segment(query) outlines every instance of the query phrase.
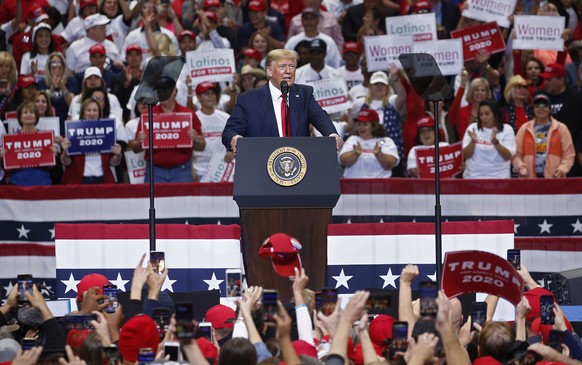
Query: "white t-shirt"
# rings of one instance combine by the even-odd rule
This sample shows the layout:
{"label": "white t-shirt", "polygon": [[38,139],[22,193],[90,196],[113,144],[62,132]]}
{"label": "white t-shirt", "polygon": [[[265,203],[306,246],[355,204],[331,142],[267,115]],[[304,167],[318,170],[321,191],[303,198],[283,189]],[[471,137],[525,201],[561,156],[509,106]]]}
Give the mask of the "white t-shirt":
{"label": "white t-shirt", "polygon": [[362,149],[362,153],[353,165],[344,169],[343,178],[389,178],[392,174],[391,169],[385,170],[381,165],[374,153],[373,150],[377,142],[384,141],[381,147],[382,153],[391,155],[399,161],[398,151],[395,144],[389,137],[377,138],[373,138],[366,140],[362,139],[360,136],[350,136],[344,144],[339,154],[339,157],[345,153],[353,151],[353,146],[359,142]]}
{"label": "white t-shirt", "polygon": [[[126,58],[126,48],[132,44],[136,44],[142,48],[143,52],[143,58],[146,59],[151,52],[147,43],[144,30],[143,32],[141,26],[129,32],[126,37],[124,41],[123,46],[121,50],[121,57],[124,61]],[[175,46],[177,55],[180,57],[181,53],[177,39],[173,32],[163,27],[160,27],[160,31],[169,37],[174,45]]]}
{"label": "white t-shirt", "polygon": [[37,70],[34,75],[37,82],[44,78],[46,63],[48,60],[48,55],[38,54],[34,58],[30,59],[30,52],[26,52],[23,56],[22,59],[20,73],[22,75],[27,75],[32,74],[32,67],[31,65],[33,61],[37,63]]}
{"label": "white t-shirt", "polygon": [[296,72],[295,83],[302,84],[309,84],[315,81],[326,79],[336,79],[340,77],[339,73],[336,69],[326,65],[324,67],[319,73],[312,68],[310,64],[306,64],[298,68]]}
{"label": "white t-shirt", "polygon": [[[410,151],[407,158],[407,169],[409,170],[413,169],[418,168],[417,163],[416,155],[416,151],[419,149],[432,149],[433,146],[427,146],[419,145],[412,147]],[[450,145],[446,142],[439,142],[439,146],[441,147]]]}
{"label": "white t-shirt", "polygon": [[[497,152],[496,148],[491,141],[491,137],[493,132],[493,128],[485,128],[478,130],[477,123],[473,123],[468,127],[463,139],[462,145],[464,149],[472,142],[468,132],[471,131],[476,133],[478,140],[475,146],[473,155],[465,161],[465,169],[462,177],[469,179],[490,178],[510,178],[510,170],[511,160],[504,160],[501,155]],[[516,144],[514,131],[509,125],[505,124],[503,130],[497,133],[496,137],[500,144],[509,150],[514,157],[516,151]]]}
{"label": "white t-shirt", "polygon": [[196,113],[201,123],[201,127],[206,144],[205,149],[202,151],[193,150],[193,167],[200,179],[206,174],[210,160],[214,154],[218,154],[222,156],[226,155],[226,149],[222,142],[222,133],[230,114],[215,109],[214,113],[210,115],[206,115],[200,109]]}
{"label": "white t-shirt", "polygon": [[349,90],[350,90],[357,85],[359,85],[363,83],[364,79],[361,69],[362,68],[358,68],[356,71],[351,71],[347,70],[345,66],[341,66],[338,70],[338,71],[343,79],[345,79],[348,89]]}
{"label": "white t-shirt", "polygon": [[123,14],[118,15],[118,16],[111,20],[111,22],[106,25],[106,33],[107,37],[111,37],[111,39],[115,44],[119,50],[122,48],[126,37],[129,31],[129,26],[124,23],[123,18]]}
{"label": "white t-shirt", "polygon": [[310,41],[314,39],[318,38],[322,40],[326,43],[327,51],[326,50],[325,64],[326,64],[334,68],[338,68],[343,64],[343,60],[335,42],[333,38],[332,38],[326,34],[319,32],[317,36],[313,37],[309,37],[305,35],[305,32],[301,32],[289,38],[289,39],[283,48],[290,50],[294,50],[298,43],[304,40]]}
{"label": "white t-shirt", "polygon": [[87,37],[82,38],[77,40],[70,45],[66,52],[66,58],[68,67],[76,73],[84,72],[87,67],[91,66],[89,50],[94,44],[102,44],[106,50],[106,56],[113,62],[121,61],[121,57],[116,45],[111,41],[106,39],[104,42],[98,42]]}
{"label": "white t-shirt", "polygon": [[352,111],[353,115],[356,116],[359,114],[361,107],[365,102],[365,98],[368,93],[368,87],[366,87],[362,84],[354,86],[349,90],[348,95],[351,100],[353,104]]}
{"label": "white t-shirt", "polygon": [[77,40],[82,38],[86,36],[86,32],[84,26],[84,19],[80,16],[76,16],[69,22],[64,30],[60,35],[70,44]]}

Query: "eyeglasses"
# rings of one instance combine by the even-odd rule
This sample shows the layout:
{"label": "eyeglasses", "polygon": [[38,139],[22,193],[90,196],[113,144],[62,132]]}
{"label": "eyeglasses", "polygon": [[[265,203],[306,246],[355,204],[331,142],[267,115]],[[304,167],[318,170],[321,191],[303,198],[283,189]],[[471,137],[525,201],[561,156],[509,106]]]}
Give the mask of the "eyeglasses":
{"label": "eyeglasses", "polygon": [[50,62],[50,66],[53,67],[63,67],[63,64],[60,62]]}
{"label": "eyeglasses", "polygon": [[541,103],[537,104],[533,104],[534,108],[549,108],[550,106],[549,104]]}
{"label": "eyeglasses", "polygon": [[94,96],[93,95],[92,100],[100,102],[102,102],[106,99],[104,97],[100,97]]}

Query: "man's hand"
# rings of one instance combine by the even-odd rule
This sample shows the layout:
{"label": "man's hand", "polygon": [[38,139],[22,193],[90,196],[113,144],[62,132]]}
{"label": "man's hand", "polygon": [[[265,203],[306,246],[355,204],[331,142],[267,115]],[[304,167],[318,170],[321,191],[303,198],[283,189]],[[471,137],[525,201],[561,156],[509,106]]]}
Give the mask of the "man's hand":
{"label": "man's hand", "polygon": [[330,135],[333,136],[335,138],[336,142],[336,148],[338,152],[342,147],[344,143],[343,139],[342,139],[339,135],[335,134]]}
{"label": "man's hand", "polygon": [[278,312],[275,318],[277,325],[277,335],[278,339],[292,336],[291,335],[291,329],[292,321],[285,308],[282,303],[278,300]]}
{"label": "man's hand", "polygon": [[149,289],[148,298],[157,301],[159,297],[160,292],[164,282],[168,275],[168,270],[167,266],[164,270],[162,274],[156,273],[151,265],[148,265],[148,269],[150,273],[147,280],[147,284]]}
{"label": "man's hand", "polygon": [[238,305],[244,317],[250,316],[252,311],[255,307],[258,301],[262,296],[263,287],[257,286],[251,286],[246,290],[242,292],[242,298],[238,301]]}
{"label": "man's hand", "polygon": [[34,347],[26,352],[21,349],[16,353],[16,356],[10,365],[36,365],[39,358],[42,352],[42,347]]}
{"label": "man's hand", "polygon": [[413,347],[409,364],[422,364],[429,363],[433,362],[435,350],[439,340],[438,337],[431,333],[424,333],[418,336],[418,341]]}
{"label": "man's hand", "polygon": [[49,309],[41,292],[39,291],[37,286],[33,284],[32,287],[32,295],[29,291],[25,293],[26,297],[30,303],[34,308],[38,309],[41,314],[44,321],[53,318],[53,316]]}
{"label": "man's hand", "polygon": [[306,274],[304,268],[299,269],[295,268],[295,276],[293,279],[293,283],[292,287],[293,289],[293,293],[298,295],[302,295],[303,291],[306,287],[309,280],[309,278]]}
{"label": "man's hand", "polygon": [[97,320],[92,320],[90,323],[94,328],[96,332],[101,340],[103,346],[111,345],[111,338],[109,332],[108,322],[106,318],[102,313],[97,311],[93,311],[92,314],[96,315]]}
{"label": "man's hand", "polygon": [[516,318],[518,318],[525,319],[528,313],[530,312],[531,308],[529,302],[525,296],[522,296],[522,297],[519,303],[517,304],[516,309]]}
{"label": "man's hand", "polygon": [[410,284],[419,274],[419,269],[417,265],[409,264],[404,267],[402,271],[399,279],[400,281],[400,285],[405,284]]}
{"label": "man's hand", "polygon": [[233,152],[236,154],[237,144],[237,140],[240,138],[244,138],[240,135],[235,135],[231,140],[230,144]]}
{"label": "man's hand", "polygon": [[341,318],[342,321],[345,320],[351,323],[355,322],[361,318],[365,310],[365,305],[370,294],[369,292],[365,291],[357,291],[350,299],[343,311]]}
{"label": "man's hand", "polygon": [[66,345],[66,350],[68,361],[61,357],[59,360],[59,364],[62,365],[86,365],[86,362],[75,355],[72,349],[69,345]]}
{"label": "man's hand", "polygon": [[4,305],[0,307],[0,310],[3,315],[5,315],[11,311],[13,309],[17,308],[18,306],[18,298],[19,294],[18,289],[18,284],[14,285],[8,296]]}
{"label": "man's hand", "polygon": [[[79,312],[85,314],[90,314],[94,311],[99,311],[99,312],[103,311],[106,306],[107,308],[107,303],[105,303],[106,296],[101,294],[97,294],[97,292],[102,290],[102,288],[96,287],[92,287],[87,290],[83,295],[83,304]],[[98,302],[102,302],[101,304]]]}

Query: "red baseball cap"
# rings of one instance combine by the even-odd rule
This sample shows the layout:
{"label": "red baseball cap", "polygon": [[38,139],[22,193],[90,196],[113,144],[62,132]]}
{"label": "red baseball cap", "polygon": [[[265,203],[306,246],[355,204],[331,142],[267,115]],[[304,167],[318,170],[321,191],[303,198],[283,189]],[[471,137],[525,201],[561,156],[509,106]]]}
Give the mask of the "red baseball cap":
{"label": "red baseball cap", "polygon": [[318,355],[316,347],[307,342],[303,340],[296,340],[292,342],[292,345],[295,351],[298,356],[303,355],[305,355],[311,357],[318,358]]}
{"label": "red baseball cap", "polygon": [[105,56],[106,55],[106,51],[105,47],[101,44],[98,43],[94,45],[89,49],[90,56],[96,53],[99,53]]}
{"label": "red baseball cap", "polygon": [[93,5],[97,6],[98,5],[98,1],[96,0],[80,0],[79,2],[79,6],[81,10],[87,6]]}
{"label": "red baseball cap", "polygon": [[140,54],[144,52],[143,51],[142,48],[138,45],[134,43],[129,45],[128,46],[126,49],[126,53],[128,53],[132,51],[136,51],[140,53]]}
{"label": "red baseball cap", "polygon": [[256,60],[260,61],[262,60],[262,56],[259,51],[253,48],[246,48],[243,53],[243,56],[245,56],[256,59]]}
{"label": "red baseball cap", "polygon": [[[537,317],[531,324],[531,328],[534,333],[541,336],[541,338],[544,344],[547,344],[549,339],[549,335],[553,325],[551,325],[541,324],[541,317]],[[573,328],[570,322],[564,316],[565,323],[567,328],[572,332],[573,332]]]}
{"label": "red baseball cap", "polygon": [[301,260],[299,253],[302,247],[298,240],[284,233],[277,233],[272,235],[264,241],[259,251],[259,256],[266,257],[271,257],[273,266],[276,273],[281,276],[295,276],[295,267],[300,271],[302,267]]}
{"label": "red baseball cap", "polygon": [[546,66],[545,65],[544,71],[540,75],[541,78],[548,79],[554,77],[566,77],[566,71],[563,65],[562,65],[558,63],[553,63]]}
{"label": "red baseball cap", "polygon": [[37,84],[35,77],[31,75],[20,75],[17,81],[17,88],[24,88],[34,84]]}
{"label": "red baseball cap", "polygon": [[182,39],[183,38],[187,36],[190,37],[195,40],[196,38],[196,36],[192,31],[188,30],[183,30],[178,36],[178,40],[181,41]]}
{"label": "red baseball cap", "polygon": [[540,297],[545,295],[549,295],[553,296],[555,301],[554,295],[549,291],[541,287],[536,288],[532,289],[525,292],[524,295],[528,301],[530,305],[531,309],[529,313],[527,314],[526,319],[527,321],[532,322],[536,318],[541,316],[540,307]]}
{"label": "red baseball cap", "polygon": [[220,0],[205,0],[203,4],[203,10],[207,10],[210,8],[216,8],[220,7],[221,3]]}
{"label": "red baseball cap", "polygon": [[208,309],[205,315],[205,319],[207,322],[211,322],[214,329],[221,328],[233,328],[236,317],[235,311],[231,308],[222,304],[218,304]]}
{"label": "red baseball cap", "polygon": [[413,7],[413,12],[416,13],[426,12],[430,12],[432,11],[432,7],[429,1],[427,0],[418,0],[420,1],[416,1]]}
{"label": "red baseball cap", "polygon": [[216,23],[218,23],[218,17],[216,13],[217,12],[211,11],[204,11],[206,18]]}
{"label": "red baseball cap", "polygon": [[434,119],[430,116],[424,116],[417,120],[417,129],[419,129],[423,127],[434,127]]}
{"label": "red baseball cap", "polygon": [[215,87],[214,83],[207,81],[206,81],[197,85],[195,91],[196,94],[199,95],[207,91],[207,90],[214,89]]}
{"label": "red baseball cap", "polygon": [[361,54],[361,48],[359,43],[357,42],[345,42],[343,48],[343,53],[352,52],[354,53]]}
{"label": "red baseball cap", "polygon": [[209,361],[210,364],[213,364],[218,357],[218,350],[214,344],[207,339],[203,337],[199,337],[201,338],[196,339],[197,344],[201,351],[203,355],[207,360],[211,359],[215,361]]}
{"label": "red baseball cap", "polygon": [[378,113],[374,110],[370,109],[363,109],[365,110],[361,110],[357,118],[357,121],[366,123],[368,122],[379,121],[379,117]]}
{"label": "red baseball cap", "polygon": [[157,350],[159,341],[159,334],[157,326],[153,319],[148,316],[143,314],[140,314],[133,317],[126,322],[121,329],[121,330],[118,342],[118,348],[124,360],[133,363],[137,361],[140,348],[151,348],[155,351]]}
{"label": "red baseball cap", "polygon": [[262,11],[267,10],[267,5],[264,1],[260,0],[253,0],[248,3],[248,9],[251,11]]}
{"label": "red baseball cap", "polygon": [[83,293],[89,289],[93,287],[97,287],[99,288],[97,292],[98,294],[102,294],[102,286],[109,284],[109,280],[104,276],[100,274],[96,273],[85,275],[77,285],[77,301],[82,302],[83,300]]}
{"label": "red baseball cap", "polygon": [[370,338],[373,343],[381,347],[386,346],[385,339],[392,339],[392,329],[395,319],[388,315],[381,314],[376,317],[370,322],[369,329]]}

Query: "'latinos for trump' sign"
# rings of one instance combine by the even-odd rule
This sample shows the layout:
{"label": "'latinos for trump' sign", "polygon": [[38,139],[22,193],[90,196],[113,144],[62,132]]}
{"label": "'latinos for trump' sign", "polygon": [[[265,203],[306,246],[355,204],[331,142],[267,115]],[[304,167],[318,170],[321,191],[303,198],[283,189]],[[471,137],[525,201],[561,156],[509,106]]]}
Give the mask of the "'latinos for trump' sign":
{"label": "'latinos for trump' sign", "polygon": [[212,48],[207,49],[192,51],[186,53],[186,61],[188,69],[188,74],[191,78],[194,85],[198,84],[205,81],[218,82],[232,82],[233,76],[236,72],[235,65],[234,53],[233,49],[218,49]]}
{"label": "'latinos for trump' sign", "polygon": [[409,35],[405,36],[387,35],[380,36],[372,36],[364,37],[367,65],[368,69],[370,72],[389,69],[392,64],[396,65],[400,68],[402,68],[399,60],[400,53],[413,53],[413,36]]}
{"label": "'latinos for trump' sign", "polygon": [[510,262],[495,254],[489,252],[468,250],[466,251],[446,252],[444,262],[442,268],[442,289],[448,297],[455,297],[463,294],[472,293],[486,293],[501,297],[516,305],[520,302],[524,288],[524,282],[520,275]]}
{"label": "'latinos for trump' sign", "polygon": [[351,107],[351,103],[348,98],[348,89],[345,80],[341,79],[324,79],[312,83],[315,99],[324,110],[329,113],[333,113],[345,111]]}
{"label": "'latinos for trump' sign", "polygon": [[51,149],[54,143],[54,133],[51,131],[28,133],[12,134],[2,135],[2,142],[5,150],[4,163],[4,169],[10,169],[49,166],[55,166],[55,156]]}
{"label": "'latinos for trump' sign", "polygon": [[385,21],[386,25],[386,33],[390,35],[404,36],[409,35],[413,36],[413,41],[418,42],[433,41],[437,40],[437,32],[435,13],[428,13],[426,14],[417,14],[393,17],[386,17]]}
{"label": "'latinos for trump' sign", "polygon": [[414,53],[427,53],[433,56],[433,57],[437,63],[440,70],[443,75],[456,75],[460,73],[464,67],[463,46],[461,39],[448,39],[446,40],[440,40],[432,42],[420,43],[415,43],[413,47]]}
{"label": "'latinos for trump' sign", "polygon": [[499,52],[505,51],[506,47],[503,37],[499,28],[495,22],[491,22],[472,27],[456,30],[451,32],[451,38],[460,38],[463,42],[463,50],[464,60],[467,61],[474,59],[479,51],[484,51],[488,54],[493,54]]}
{"label": "'latinos for trump' sign", "polygon": [[67,155],[75,155],[97,153],[104,153],[111,152],[111,148],[116,142],[115,119],[102,119],[100,120],[69,120],[65,121],[66,137],[70,140],[71,145],[67,151]]}
{"label": "'latinos for trump' sign", "polygon": [[[452,177],[460,173],[463,159],[462,150],[462,141],[449,146],[439,146],[439,170],[441,178],[447,178]],[[435,174],[436,166],[434,154],[434,147],[425,147],[416,150],[417,165],[419,170],[419,178],[434,178]]]}
{"label": "'latinos for trump' sign", "polygon": [[514,20],[514,31],[516,37],[513,42],[513,48],[526,50],[541,49],[562,51],[564,48],[564,41],[562,37],[565,27],[565,18],[560,16],[516,16]]}
{"label": "'latinos for trump' sign", "polygon": [[[192,113],[153,113],[154,148],[192,148],[193,142],[188,136],[188,132],[192,127]],[[146,136],[142,144],[144,149],[149,148],[149,126],[147,114],[142,114],[140,121],[141,125],[140,130],[145,132]]]}
{"label": "'latinos for trump' sign", "polygon": [[509,18],[514,12],[516,5],[516,0],[469,0],[467,9],[463,11],[462,16],[486,22],[490,22],[495,21],[501,26],[505,28],[509,28],[510,24]]}

